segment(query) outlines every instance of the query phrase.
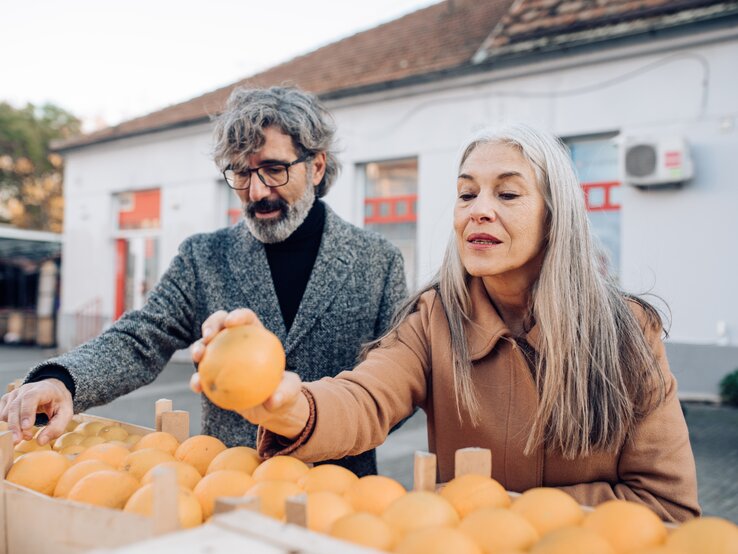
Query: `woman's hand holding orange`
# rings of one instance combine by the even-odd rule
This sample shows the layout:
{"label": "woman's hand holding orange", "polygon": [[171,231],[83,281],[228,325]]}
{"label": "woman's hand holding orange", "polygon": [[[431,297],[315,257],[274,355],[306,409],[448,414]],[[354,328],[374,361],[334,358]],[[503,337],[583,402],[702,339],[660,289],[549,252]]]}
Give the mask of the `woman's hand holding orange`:
{"label": "woman's hand holding orange", "polygon": [[[309,418],[309,405],[307,399],[301,392],[301,380],[296,373],[285,371],[275,391],[261,405],[238,411],[242,416],[255,424],[260,425],[273,432],[290,439],[297,437],[303,430]],[[248,309],[238,309],[230,312],[218,311],[211,315],[202,325],[202,338],[192,346],[192,360],[197,364],[203,359],[208,345],[221,330],[242,325],[253,325],[265,329],[254,312]],[[190,381],[190,386],[194,393],[203,393],[202,385],[199,374],[195,372]]]}

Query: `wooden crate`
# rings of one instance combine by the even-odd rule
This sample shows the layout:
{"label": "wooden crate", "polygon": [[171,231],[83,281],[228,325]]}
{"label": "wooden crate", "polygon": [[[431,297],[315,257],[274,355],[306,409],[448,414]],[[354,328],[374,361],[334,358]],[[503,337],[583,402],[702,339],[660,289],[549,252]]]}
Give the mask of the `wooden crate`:
{"label": "wooden crate", "polygon": [[298,525],[281,522],[247,509],[237,509],[226,513],[222,513],[211,518],[208,523],[193,529],[179,532],[113,549],[94,551],[99,554],[105,553],[126,554],[179,554],[183,552],[203,554],[210,554],[216,552],[242,552],[252,554],[387,554],[377,550],[358,546],[310,531]]}
{"label": "wooden crate", "polygon": [[[56,554],[77,554],[95,548],[120,546],[178,529],[176,505],[177,486],[174,473],[163,470],[155,477],[155,516],[146,517],[117,510],[101,508],[48,496],[3,480],[0,484],[0,554],[31,554],[52,552]],[[170,400],[161,400],[156,402],[155,429],[169,431],[181,441],[188,437],[189,417],[188,412],[174,411]],[[11,432],[0,433],[0,454],[2,458],[2,476],[6,475],[13,461],[13,441]],[[121,425],[128,433],[149,434],[154,429],[85,414],[74,415],[78,422],[95,421]]]}

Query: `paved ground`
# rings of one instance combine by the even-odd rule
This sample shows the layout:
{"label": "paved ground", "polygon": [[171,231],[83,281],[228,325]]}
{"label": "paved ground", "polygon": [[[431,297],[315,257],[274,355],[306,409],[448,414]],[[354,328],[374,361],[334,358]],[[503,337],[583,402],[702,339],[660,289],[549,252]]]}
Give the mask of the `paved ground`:
{"label": "paved ground", "polygon": [[[718,515],[738,523],[738,409],[706,404],[690,403],[686,405],[686,416],[697,467],[700,501],[706,515]],[[90,410],[93,413],[147,426],[153,425],[153,405],[155,400],[165,397],[173,400],[175,409],[189,410],[191,414],[191,433],[198,433],[200,413],[199,399],[189,391],[187,383],[193,367],[185,363],[170,363],[155,382],[108,405]],[[412,471],[413,455],[416,450],[427,450],[424,414],[420,411],[378,449],[380,473],[396,478],[408,488],[412,486]],[[51,355],[49,350],[0,346],[0,383],[6,383],[23,376],[28,368]]]}

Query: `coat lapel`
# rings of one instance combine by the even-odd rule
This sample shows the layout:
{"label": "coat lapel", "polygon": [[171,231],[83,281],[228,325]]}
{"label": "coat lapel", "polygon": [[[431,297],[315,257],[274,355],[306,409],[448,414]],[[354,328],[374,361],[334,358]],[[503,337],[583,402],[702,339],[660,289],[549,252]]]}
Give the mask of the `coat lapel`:
{"label": "coat lapel", "polygon": [[465,329],[471,361],[479,360],[488,354],[495,346],[500,338],[509,333],[509,329],[505,325],[488,296],[481,278],[473,276],[470,280],[469,289],[471,301],[471,319],[465,322]]}
{"label": "coat lapel", "polygon": [[229,307],[231,309],[244,306],[253,310],[267,329],[276,334],[284,344],[286,337],[286,329],[282,316],[263,244],[253,237],[243,221],[236,228],[236,232],[232,237],[234,242],[230,245],[228,259],[232,275],[238,281],[244,300],[240,306]]}
{"label": "coat lapel", "polygon": [[[495,346],[500,338],[506,336],[511,336],[510,331],[502,320],[491,301],[487,293],[481,278],[477,277],[471,277],[469,286],[472,310],[470,319],[464,324],[471,360],[476,361],[487,355]],[[540,348],[540,329],[536,323],[524,339],[538,352]]]}
{"label": "coat lapel", "polygon": [[346,243],[345,236],[341,229],[344,224],[336,214],[326,204],[326,218],[324,230],[319,249],[312,272],[298,310],[295,319],[284,343],[287,356],[311,329],[319,318],[327,309],[337,294],[342,288],[348,276],[355,254]]}

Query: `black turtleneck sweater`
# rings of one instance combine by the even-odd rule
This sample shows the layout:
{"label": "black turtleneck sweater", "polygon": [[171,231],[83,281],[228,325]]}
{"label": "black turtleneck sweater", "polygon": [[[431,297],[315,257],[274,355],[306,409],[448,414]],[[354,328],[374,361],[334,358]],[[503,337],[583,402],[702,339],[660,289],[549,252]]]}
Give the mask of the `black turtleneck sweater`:
{"label": "black turtleneck sweater", "polygon": [[302,224],[283,242],[264,245],[272,279],[285,325],[288,333],[295,318],[313,268],[321,241],[325,222],[325,205],[317,198]]}

